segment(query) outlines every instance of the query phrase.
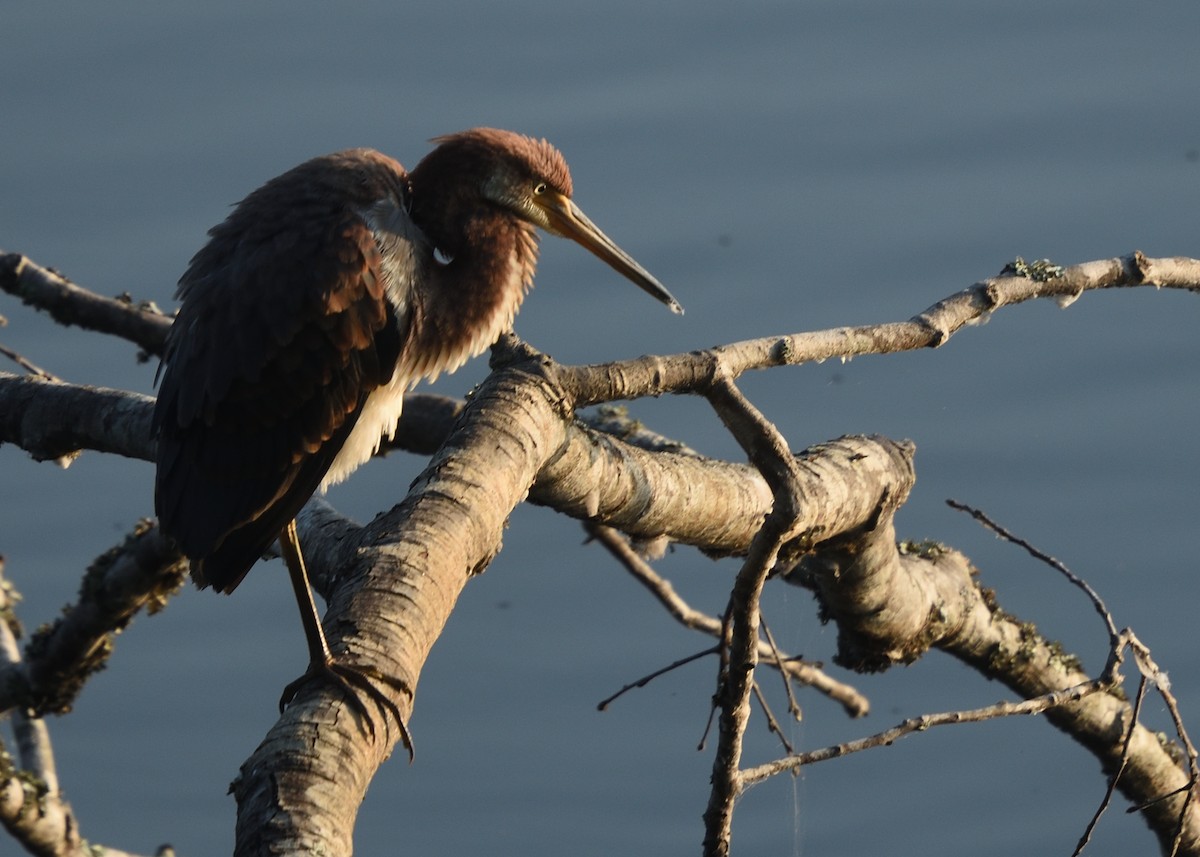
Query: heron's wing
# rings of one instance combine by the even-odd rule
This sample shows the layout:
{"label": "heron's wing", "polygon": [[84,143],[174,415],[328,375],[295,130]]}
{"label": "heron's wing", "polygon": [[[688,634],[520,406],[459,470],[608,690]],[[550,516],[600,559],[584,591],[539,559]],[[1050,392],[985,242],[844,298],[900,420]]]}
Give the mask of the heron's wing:
{"label": "heron's wing", "polygon": [[159,440],[156,506],[161,525],[191,559],[199,581],[230,592],[316,489],[352,429],[368,393],[391,378],[407,327],[406,288],[394,259],[385,267],[378,242],[360,211],[383,195],[392,194],[402,208],[404,190],[400,166],[372,152],[356,151],[310,161],[265,185],[241,203],[224,223],[210,231],[210,242],[196,255],[180,283],[181,308],[167,341],[154,425]]}

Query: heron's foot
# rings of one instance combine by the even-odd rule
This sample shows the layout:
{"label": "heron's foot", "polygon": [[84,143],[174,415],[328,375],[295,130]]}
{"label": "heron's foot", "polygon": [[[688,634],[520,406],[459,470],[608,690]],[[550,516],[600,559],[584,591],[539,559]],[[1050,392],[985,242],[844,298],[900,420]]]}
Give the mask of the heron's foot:
{"label": "heron's foot", "polygon": [[384,675],[369,667],[353,667],[331,660],[325,661],[312,661],[305,673],[284,688],[279,704],[280,713],[289,705],[301,686],[313,680],[322,680],[330,682],[342,688],[351,704],[366,724],[372,738],[376,738],[375,718],[364,702],[358,691],[362,691],[379,706],[390,713],[399,727],[401,739],[410,756],[410,764],[414,757],[413,743],[404,717],[396,703],[382,692],[374,682],[379,682],[411,697],[412,691],[405,682]]}

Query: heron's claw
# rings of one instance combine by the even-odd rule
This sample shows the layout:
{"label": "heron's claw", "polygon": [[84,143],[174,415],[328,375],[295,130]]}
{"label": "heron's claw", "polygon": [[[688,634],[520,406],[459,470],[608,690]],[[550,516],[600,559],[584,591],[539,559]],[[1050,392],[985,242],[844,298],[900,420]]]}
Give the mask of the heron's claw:
{"label": "heron's claw", "polygon": [[389,712],[399,726],[401,740],[410,755],[410,763],[414,757],[413,743],[404,716],[395,702],[379,690],[374,681],[386,684],[401,693],[411,696],[412,692],[405,682],[383,675],[370,667],[353,667],[331,660],[325,661],[315,661],[310,664],[306,672],[284,688],[279,703],[280,713],[289,705],[301,686],[315,679],[328,681],[342,688],[346,693],[348,700],[365,722],[372,738],[376,737],[375,720],[358,692],[359,688],[379,706]]}

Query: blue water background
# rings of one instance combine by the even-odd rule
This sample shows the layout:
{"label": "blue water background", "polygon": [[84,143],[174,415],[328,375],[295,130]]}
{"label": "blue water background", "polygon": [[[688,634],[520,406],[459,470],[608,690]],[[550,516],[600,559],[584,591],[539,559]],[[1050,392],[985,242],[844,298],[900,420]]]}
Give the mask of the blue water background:
{"label": "blue water background", "polygon": [[[1188,2],[687,2],[222,3],[8,3],[0,14],[0,248],[23,252],[98,291],[171,304],[173,285],[208,228],[252,187],[314,153],[372,145],[414,165],[435,135],[483,123],[550,137],[568,156],[582,208],[680,297],[688,315],[674,318],[575,246],[547,240],[536,290],[518,321],[518,333],[564,363],[689,350],[767,334],[904,319],[1021,256],[1067,264],[1129,253],[1200,256],[1200,4]],[[1098,670],[1107,638],[1087,603],[1058,577],[942,505],[948,496],[978,505],[1085,576],[1170,672],[1186,717],[1200,724],[1200,663],[1196,648],[1200,297],[1140,290],[1088,295],[1065,311],[1048,302],[1005,310],[937,351],[754,373],[743,387],[797,448],[845,433],[880,433],[917,442],[918,486],[898,519],[902,538],[938,538],[970,554],[1006,609],[1039,625]],[[598,714],[595,704],[625,683],[708,644],[674,625],[571,521],[526,507],[514,514],[502,554],[466,592],[422,677],[414,720],[418,764],[388,763],[369,791],[356,838],[359,854],[697,854],[712,751],[697,752],[716,668],[706,661],[665,677]],[[263,566],[228,600],[189,589],[159,616],[138,618],[69,716],[51,722],[63,782],[89,840],[146,853],[169,840],[182,856],[229,852],[235,807],[225,788],[273,720],[278,689],[303,669],[304,647],[280,565]],[[738,804],[734,846],[740,855],[1069,853],[1105,789],[1096,761],[1041,719],[943,728],[755,788]],[[33,628],[72,599],[83,568],[151,510],[152,466],[88,453],[66,472],[0,448],[0,548]],[[987,704],[1009,694],[937,653],[913,667],[866,678],[834,672],[871,696],[873,715],[857,723],[809,692],[790,739],[810,749],[887,727],[908,715]],[[128,344],[60,327],[2,298],[0,341],[68,380],[152,392],[153,365],[138,365]],[[783,648],[828,661],[835,644],[805,592],[771,587],[765,613]],[[741,457],[702,402],[674,398],[636,404],[637,417],[711,455]],[[400,499],[420,461],[396,456],[366,467],[330,498],[363,520]],[[697,608],[719,611],[735,568],[682,549],[662,567]],[[1110,811],[1088,854],[1152,853],[1155,845],[1138,819]],[[779,748],[756,721],[747,761],[772,759]],[[483,375],[476,364],[437,385],[459,396]],[[1156,729],[1168,726],[1157,700],[1146,711]]]}

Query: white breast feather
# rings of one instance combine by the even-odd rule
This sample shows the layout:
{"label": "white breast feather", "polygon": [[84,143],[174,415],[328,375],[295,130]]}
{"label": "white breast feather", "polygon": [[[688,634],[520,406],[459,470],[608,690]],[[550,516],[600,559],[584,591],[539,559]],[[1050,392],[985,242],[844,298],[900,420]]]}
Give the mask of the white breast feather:
{"label": "white breast feather", "polygon": [[[465,343],[446,343],[442,349],[428,349],[427,353],[414,353],[418,349],[402,349],[401,361],[388,384],[376,389],[368,396],[357,422],[321,483],[320,490],[342,481],[377,452],[383,439],[393,438],[402,410],[404,393],[423,380],[433,381],[443,372],[450,373],[491,346],[504,331],[510,329],[521,302],[531,286],[532,265],[527,268],[515,257],[509,260],[507,278],[520,282],[520,288],[503,289],[501,294],[516,296],[499,302],[471,340]],[[372,230],[381,250],[388,297],[400,322],[402,337],[407,335],[408,322],[415,310],[407,302],[421,297],[407,286],[410,273],[433,256],[427,240],[401,207],[391,199],[382,201],[363,213],[364,219]],[[536,253],[536,245],[530,240],[529,252]]]}

